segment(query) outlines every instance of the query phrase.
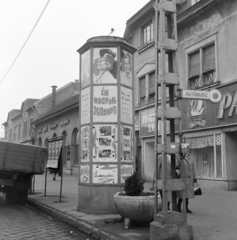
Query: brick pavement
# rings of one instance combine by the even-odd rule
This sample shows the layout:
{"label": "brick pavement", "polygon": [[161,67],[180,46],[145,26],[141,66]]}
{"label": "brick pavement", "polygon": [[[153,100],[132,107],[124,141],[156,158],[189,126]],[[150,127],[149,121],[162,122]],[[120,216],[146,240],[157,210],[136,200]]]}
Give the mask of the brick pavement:
{"label": "brick pavement", "polygon": [[74,240],[78,239],[83,240],[92,240],[92,237],[88,237],[87,235],[83,234],[71,227],[54,218],[33,209],[29,206],[11,205],[7,205],[3,199],[3,194],[0,194],[0,240],[42,240],[52,240],[56,239],[65,240]]}
{"label": "brick pavement", "polygon": [[[101,234],[101,239],[107,239],[120,240],[124,239],[129,240],[149,240],[149,225],[141,227],[136,226],[128,230],[123,228],[123,223],[113,223],[105,224],[104,219],[117,219],[120,217],[118,214],[100,215],[85,214],[77,211],[78,189],[78,177],[74,176],[64,175],[63,181],[62,200],[61,204],[59,201],[60,177],[56,181],[52,181],[52,176],[49,177],[47,183],[47,197],[43,197],[44,189],[44,176],[37,176],[35,187],[36,194],[30,196],[31,202],[32,204],[37,205],[48,212],[57,216],[65,221],[69,221],[73,225],[86,231],[91,234],[96,238]],[[236,207],[237,191],[228,191],[203,188],[203,196],[198,196],[194,199],[190,200],[190,208],[193,212],[193,214],[188,214],[188,224],[193,226],[195,240],[237,240],[237,230],[236,226],[237,218],[237,209]]]}

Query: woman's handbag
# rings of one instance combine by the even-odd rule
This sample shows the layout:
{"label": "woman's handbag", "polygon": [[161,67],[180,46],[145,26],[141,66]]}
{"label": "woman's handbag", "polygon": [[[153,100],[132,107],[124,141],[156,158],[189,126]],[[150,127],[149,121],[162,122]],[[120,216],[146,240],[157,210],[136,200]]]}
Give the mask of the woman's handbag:
{"label": "woman's handbag", "polygon": [[202,195],[202,191],[200,187],[199,187],[197,183],[196,182],[196,187],[194,187],[194,194],[195,196]]}

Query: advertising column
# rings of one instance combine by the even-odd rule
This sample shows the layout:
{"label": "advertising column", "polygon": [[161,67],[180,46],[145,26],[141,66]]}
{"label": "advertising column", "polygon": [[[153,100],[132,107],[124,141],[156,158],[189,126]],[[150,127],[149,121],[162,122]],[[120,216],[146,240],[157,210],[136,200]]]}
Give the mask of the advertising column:
{"label": "advertising column", "polygon": [[116,213],[113,201],[113,197],[117,191],[123,191],[123,185],[126,178],[133,173],[134,167],[134,112],[133,79],[133,58],[134,48],[121,38],[117,37],[96,37],[88,40],[78,51],[80,55],[80,77],[81,81],[80,96],[80,114],[79,118],[80,138],[79,176],[78,199],[78,210],[90,213]]}

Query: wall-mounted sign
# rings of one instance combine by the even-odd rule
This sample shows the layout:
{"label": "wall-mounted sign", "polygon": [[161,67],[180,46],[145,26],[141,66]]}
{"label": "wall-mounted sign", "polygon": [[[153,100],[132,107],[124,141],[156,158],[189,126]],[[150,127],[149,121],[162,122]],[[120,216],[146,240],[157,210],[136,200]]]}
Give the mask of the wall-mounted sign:
{"label": "wall-mounted sign", "polygon": [[96,122],[117,122],[117,86],[95,86],[93,89],[94,94],[93,97],[93,121]]}
{"label": "wall-mounted sign", "polygon": [[133,96],[133,91],[130,89],[123,87],[121,87],[121,121],[127,123],[132,124],[133,122],[133,115],[132,106],[133,100],[132,102]]}
{"label": "wall-mounted sign", "polygon": [[[153,106],[152,108],[148,108],[141,111],[140,112],[140,129],[139,136],[140,138],[145,137],[154,136],[155,132],[155,109]],[[170,132],[170,125],[169,121],[166,121],[167,128],[166,130],[168,135]],[[161,122],[159,119],[158,124],[158,134],[161,134]]]}
{"label": "wall-mounted sign", "polygon": [[80,181],[83,183],[89,183],[90,181],[90,165],[88,164],[84,165],[80,165]]}
{"label": "wall-mounted sign", "polygon": [[90,108],[91,110],[90,103],[90,89],[89,87],[84,89],[81,92],[81,124],[85,124],[90,122]]}
{"label": "wall-mounted sign", "polygon": [[41,134],[43,130],[41,129],[43,128],[38,128],[37,131],[38,134]]}
{"label": "wall-mounted sign", "polygon": [[50,129],[56,129],[58,127],[58,123],[57,122],[55,123],[50,123]]}
{"label": "wall-mounted sign", "polygon": [[89,162],[90,156],[89,146],[90,144],[90,128],[89,126],[85,126],[81,128],[81,162]]}
{"label": "wall-mounted sign", "polygon": [[206,101],[204,100],[200,100],[194,99],[196,100],[191,100],[189,103],[188,111],[189,115],[189,117],[191,121],[189,124],[189,128],[191,129],[195,127],[195,126],[199,126],[204,127],[206,126],[206,119],[205,121],[206,113]]}
{"label": "wall-mounted sign", "polygon": [[108,184],[113,184],[117,183],[118,175],[118,166],[116,165],[112,165],[109,164],[105,165],[93,165],[93,183]]}
{"label": "wall-mounted sign", "polygon": [[48,130],[48,126],[45,126],[43,129],[44,132],[47,132]]}
{"label": "wall-mounted sign", "polygon": [[117,125],[94,125],[93,128],[93,161],[96,162],[117,162],[118,159],[117,154]]}
{"label": "wall-mounted sign", "polygon": [[68,118],[69,119],[64,119],[59,122],[61,123],[59,123],[61,127],[62,127],[70,123],[70,119]]}

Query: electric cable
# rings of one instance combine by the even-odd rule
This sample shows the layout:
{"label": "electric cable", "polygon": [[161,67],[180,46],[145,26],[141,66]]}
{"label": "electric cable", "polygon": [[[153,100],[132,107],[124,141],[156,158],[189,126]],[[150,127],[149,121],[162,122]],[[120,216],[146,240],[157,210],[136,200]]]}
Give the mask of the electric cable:
{"label": "electric cable", "polygon": [[32,34],[39,22],[49,3],[51,1],[49,0],[48,0],[42,11],[33,27],[30,33],[24,43],[20,50],[16,56],[14,60],[3,77],[0,82],[1,85],[2,82],[5,78],[11,69],[21,53],[28,41]]}

